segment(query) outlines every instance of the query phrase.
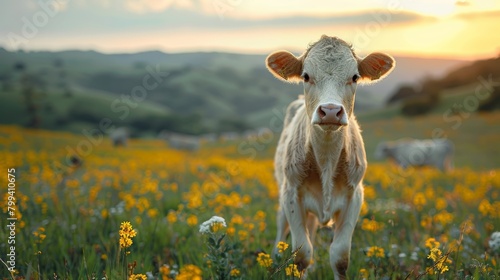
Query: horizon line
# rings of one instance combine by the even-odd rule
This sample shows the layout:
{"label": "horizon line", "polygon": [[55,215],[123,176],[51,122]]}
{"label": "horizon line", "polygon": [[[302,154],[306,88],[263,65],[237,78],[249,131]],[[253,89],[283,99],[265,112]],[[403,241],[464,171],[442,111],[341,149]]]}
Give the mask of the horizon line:
{"label": "horizon line", "polygon": [[[164,50],[160,48],[146,48],[138,50],[129,50],[125,51],[115,50],[109,51],[96,48],[85,48],[81,47],[58,49],[43,49],[34,48],[27,49],[19,48],[16,50],[12,50],[5,47],[5,45],[0,45],[0,49],[13,53],[17,53],[21,52],[28,53],[45,52],[49,53],[76,52],[93,52],[105,55],[131,55],[152,52],[159,52],[165,54],[181,54],[204,53],[216,53],[238,55],[260,55],[264,56],[273,51],[242,51],[226,49],[195,49],[173,50]],[[422,54],[407,52],[390,52],[392,56],[404,58],[416,58],[425,59],[446,60],[469,61],[492,59],[500,57],[500,52],[495,55],[493,54],[488,55],[486,54],[482,54],[466,56],[461,56],[438,54]],[[292,48],[278,47],[273,50],[287,49],[293,53],[299,54],[302,52]]]}

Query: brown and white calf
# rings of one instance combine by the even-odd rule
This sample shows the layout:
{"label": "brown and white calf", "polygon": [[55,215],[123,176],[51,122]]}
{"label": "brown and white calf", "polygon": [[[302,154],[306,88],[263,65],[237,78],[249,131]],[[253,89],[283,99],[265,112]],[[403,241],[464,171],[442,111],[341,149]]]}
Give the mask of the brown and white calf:
{"label": "brown and white calf", "polygon": [[336,280],[345,278],[349,262],[352,235],[358,218],[363,199],[363,188],[362,181],[367,165],[364,146],[359,127],[353,112],[356,87],[358,83],[369,82],[382,78],[392,70],[395,64],[391,56],[381,53],[373,53],[362,59],[356,55],[350,45],[338,38],[323,35],[319,41],[311,45],[299,58],[286,51],[279,51],[267,56],[266,63],[269,71],[278,78],[285,81],[295,82],[304,81],[304,97],[292,102],[288,108],[283,130],[275,153],[275,174],[280,190],[280,205],[277,217],[277,231],[276,244],[280,241],[285,241],[287,234],[291,232],[292,250],[300,248],[295,259],[296,264],[303,273],[312,261],[313,251],[311,240],[319,223],[326,224],[333,219],[334,225],[334,238],[329,250],[330,262]]}

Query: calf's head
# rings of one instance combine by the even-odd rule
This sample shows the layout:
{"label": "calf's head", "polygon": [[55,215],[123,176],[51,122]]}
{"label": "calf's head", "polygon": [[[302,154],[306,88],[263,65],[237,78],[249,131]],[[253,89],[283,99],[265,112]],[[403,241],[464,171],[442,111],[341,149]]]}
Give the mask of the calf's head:
{"label": "calf's head", "polygon": [[349,119],[353,113],[356,87],[358,83],[369,82],[383,78],[393,69],[395,62],[391,56],[381,53],[373,53],[362,59],[357,57],[350,45],[336,37],[330,37],[323,35],[320,40],[310,46],[299,58],[287,51],[280,51],[270,54],[265,61],[270,72],[278,78],[285,81],[296,82],[304,81],[304,88],[305,102],[307,113],[312,125],[317,126],[324,130],[335,130],[349,124]]}

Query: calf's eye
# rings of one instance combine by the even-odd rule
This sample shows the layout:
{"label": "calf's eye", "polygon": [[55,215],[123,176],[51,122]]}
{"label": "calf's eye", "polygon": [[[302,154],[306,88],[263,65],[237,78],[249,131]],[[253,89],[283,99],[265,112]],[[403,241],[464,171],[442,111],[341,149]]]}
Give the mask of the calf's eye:
{"label": "calf's eye", "polygon": [[310,78],[308,74],[306,73],[305,72],[302,76],[304,80],[304,82],[309,82]]}
{"label": "calf's eye", "polygon": [[359,75],[355,74],[352,78],[352,82],[355,83],[357,82],[360,77]]}

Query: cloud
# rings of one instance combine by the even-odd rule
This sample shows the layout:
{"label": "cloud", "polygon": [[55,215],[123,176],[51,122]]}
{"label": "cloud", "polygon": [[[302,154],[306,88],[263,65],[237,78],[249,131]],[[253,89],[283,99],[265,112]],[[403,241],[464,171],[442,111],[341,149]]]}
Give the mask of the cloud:
{"label": "cloud", "polygon": [[176,1],[174,0],[126,0],[125,3],[125,8],[130,11],[135,13],[142,14],[150,12],[160,12],[172,6]]}
{"label": "cloud", "polygon": [[224,18],[222,21],[219,17],[205,14],[200,14],[196,16],[197,20],[192,20],[194,12],[190,11],[178,12],[184,14],[186,20],[181,20],[177,22],[185,27],[192,27],[210,29],[214,28],[219,29],[234,29],[263,28],[270,27],[275,28],[279,27],[288,28],[299,28],[330,25],[334,26],[339,25],[345,26],[362,25],[370,23],[383,21],[387,24],[411,23],[423,21],[433,20],[433,18],[409,12],[403,12],[393,13],[383,10],[372,10],[356,13],[325,16],[313,16],[303,15],[287,16],[276,18],[261,19],[247,18]]}
{"label": "cloud", "polygon": [[467,20],[479,20],[489,18],[496,18],[496,19],[500,18],[500,10],[495,10],[497,11],[489,11],[471,12],[467,12],[456,15],[455,17],[460,19]]}
{"label": "cloud", "polygon": [[246,25],[250,27],[274,26],[277,27],[305,27],[319,25],[359,25],[382,21],[388,24],[408,23],[426,20],[430,20],[430,18],[415,13],[405,12],[393,13],[383,10],[371,10],[373,11],[368,11],[357,13],[319,17],[315,16],[293,16],[264,20],[234,20],[234,24],[240,25],[240,27],[244,27]]}
{"label": "cloud", "polygon": [[457,0],[455,3],[456,6],[469,6],[471,3],[467,0]]}

